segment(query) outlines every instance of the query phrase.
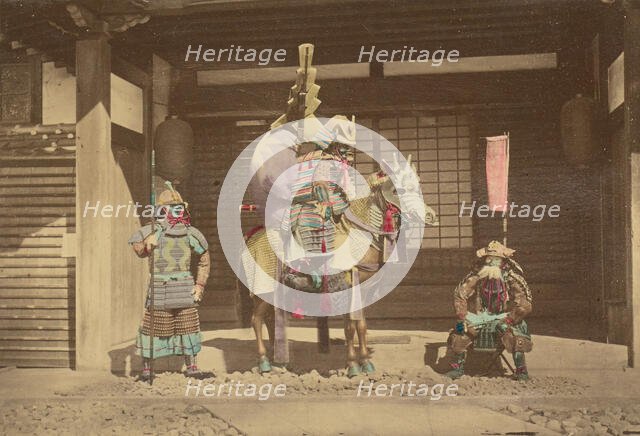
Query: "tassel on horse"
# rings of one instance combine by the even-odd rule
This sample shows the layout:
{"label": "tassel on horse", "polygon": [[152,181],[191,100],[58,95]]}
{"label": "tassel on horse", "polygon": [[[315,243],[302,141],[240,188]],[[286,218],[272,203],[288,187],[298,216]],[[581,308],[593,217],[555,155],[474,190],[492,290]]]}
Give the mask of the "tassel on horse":
{"label": "tassel on horse", "polygon": [[395,206],[388,202],[384,218],[383,229],[384,232],[391,232],[395,231],[395,226],[394,215],[400,211]]}

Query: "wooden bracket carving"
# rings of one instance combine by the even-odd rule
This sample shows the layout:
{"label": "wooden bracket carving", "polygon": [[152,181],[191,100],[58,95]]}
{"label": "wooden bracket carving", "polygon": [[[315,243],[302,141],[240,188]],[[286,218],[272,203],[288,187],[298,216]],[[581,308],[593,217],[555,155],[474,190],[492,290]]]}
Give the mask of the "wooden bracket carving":
{"label": "wooden bracket carving", "polygon": [[143,24],[149,21],[150,16],[142,14],[127,14],[110,16],[103,19],[98,16],[83,6],[73,3],[68,3],[66,8],[70,16],[78,27],[84,28],[92,32],[104,33],[117,32],[123,32],[130,28],[139,24]]}

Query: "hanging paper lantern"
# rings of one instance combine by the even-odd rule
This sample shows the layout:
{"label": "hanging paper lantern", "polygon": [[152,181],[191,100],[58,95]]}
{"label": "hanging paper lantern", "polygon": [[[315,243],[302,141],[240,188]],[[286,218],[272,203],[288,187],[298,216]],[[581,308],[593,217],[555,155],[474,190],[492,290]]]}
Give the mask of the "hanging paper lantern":
{"label": "hanging paper lantern", "polygon": [[597,159],[601,152],[600,140],[597,125],[597,109],[596,104],[593,99],[578,94],[578,95],[564,104],[561,110],[561,132],[563,148],[566,159],[572,164],[578,166],[585,166]]}
{"label": "hanging paper lantern", "polygon": [[181,120],[176,116],[171,116],[157,126],[155,134],[154,143],[156,158],[156,174],[164,178],[173,182],[183,183],[187,181],[192,171],[192,163],[194,136],[191,126],[185,121]]}

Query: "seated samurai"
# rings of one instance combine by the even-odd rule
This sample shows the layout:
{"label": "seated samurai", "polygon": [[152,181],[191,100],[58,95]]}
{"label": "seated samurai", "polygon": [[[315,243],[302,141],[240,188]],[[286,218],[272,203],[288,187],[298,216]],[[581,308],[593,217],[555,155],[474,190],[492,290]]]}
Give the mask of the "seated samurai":
{"label": "seated samurai", "polygon": [[[524,318],[532,311],[532,297],[531,292],[523,276],[523,271],[519,264],[512,259],[515,250],[506,247],[497,241],[492,241],[488,246],[477,251],[478,260],[474,265],[471,272],[459,283],[454,292],[454,305],[458,320],[448,339],[449,351],[453,354],[452,369],[446,375],[455,380],[463,375],[468,349],[472,348],[477,351],[492,351],[504,349],[512,354],[515,365],[515,378],[519,380],[528,380],[528,373],[525,362],[525,353],[532,350],[532,341]],[[475,312],[469,310],[469,298],[476,296],[471,302]]]}

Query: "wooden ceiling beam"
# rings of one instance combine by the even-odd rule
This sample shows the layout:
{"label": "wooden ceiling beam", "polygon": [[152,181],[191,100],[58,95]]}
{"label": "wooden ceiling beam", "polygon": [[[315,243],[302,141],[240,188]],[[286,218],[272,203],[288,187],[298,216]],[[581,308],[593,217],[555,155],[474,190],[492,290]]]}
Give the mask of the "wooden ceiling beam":
{"label": "wooden ceiling beam", "polygon": [[187,36],[211,35],[213,39],[225,36],[242,35],[248,32],[264,31],[272,34],[276,32],[298,31],[302,32],[344,30],[355,27],[364,29],[373,32],[379,28],[420,26],[436,29],[455,28],[468,25],[487,26],[501,25],[505,23],[520,23],[520,25],[541,24],[554,24],[558,22],[556,15],[531,14],[519,11],[515,12],[491,13],[469,15],[450,15],[446,17],[437,17],[419,14],[410,16],[395,15],[391,16],[367,15],[358,17],[354,16],[352,22],[346,17],[335,16],[335,20],[308,22],[306,19],[302,21],[263,20],[259,19],[237,23],[227,22],[223,23],[215,21],[205,24],[185,23],[184,26],[175,23],[171,26],[167,24],[152,24],[139,30],[145,32],[162,30],[167,37],[180,38]]}
{"label": "wooden ceiling beam", "polygon": [[[515,27],[514,29],[476,30],[463,33],[427,33],[417,30],[410,32],[405,31],[389,32],[384,34],[372,35],[351,33],[347,36],[325,35],[305,35],[289,36],[284,38],[270,37],[265,35],[255,36],[248,36],[242,39],[237,38],[233,39],[199,40],[194,38],[193,43],[203,44],[203,48],[221,48],[228,47],[232,44],[236,46],[240,45],[246,48],[269,48],[274,49],[295,46],[304,42],[309,42],[321,47],[337,47],[344,46],[345,38],[351,42],[357,41],[362,45],[376,45],[392,43],[418,45],[416,44],[432,43],[436,41],[443,43],[443,47],[450,49],[456,49],[456,41],[475,40],[493,40],[498,41],[505,38],[520,37],[529,37],[532,41],[549,32],[542,32],[538,29],[524,29]],[[167,41],[166,43],[147,43],[146,47],[153,49],[167,45]],[[190,41],[185,41],[180,51],[183,56]],[[171,44],[175,47],[176,41]]]}
{"label": "wooden ceiling beam", "polygon": [[262,14],[237,13],[233,15],[207,14],[194,16],[168,17],[156,17],[148,23],[150,28],[163,28],[184,25],[193,26],[204,25],[209,27],[227,24],[235,25],[253,23],[268,23],[272,25],[275,22],[305,22],[314,21],[329,24],[334,20],[344,24],[352,20],[360,21],[371,18],[383,20],[388,17],[402,18],[425,17],[431,21],[438,22],[449,19],[472,19],[476,17],[483,19],[497,17],[538,16],[549,15],[555,13],[555,8],[547,10],[522,8],[494,10],[485,8],[479,8],[473,11],[452,11],[448,10],[436,12],[426,10],[422,3],[414,3],[409,10],[400,10],[388,7],[382,8],[370,7],[366,8],[340,9],[325,8],[316,10],[308,9],[303,11],[297,10],[280,10]]}
{"label": "wooden ceiling beam", "polygon": [[486,35],[492,33],[500,34],[510,29],[527,33],[545,33],[553,30],[559,25],[555,23],[550,23],[545,20],[537,20],[524,23],[519,22],[497,23],[486,23],[470,25],[447,25],[428,27],[417,26],[415,27],[409,26],[385,28],[355,27],[346,31],[337,33],[334,28],[323,28],[293,32],[282,32],[283,37],[274,34],[273,29],[267,30],[254,29],[250,34],[246,31],[221,33],[216,32],[196,33],[177,35],[170,33],[164,34],[155,40],[162,45],[182,42],[186,44],[201,43],[205,46],[208,42],[210,47],[226,47],[232,44],[249,43],[270,40],[275,42],[297,40],[301,38],[308,40],[318,40],[324,38],[328,38],[345,40],[360,39],[364,42],[383,41],[390,37],[404,34],[409,41],[415,34],[425,38],[442,39],[461,39],[473,37],[478,34]]}
{"label": "wooden ceiling beam", "polygon": [[[532,42],[531,35],[519,33],[510,36],[508,40],[460,40],[456,41],[440,40],[426,40],[419,38],[414,38],[409,41],[403,38],[390,39],[382,43],[376,44],[376,50],[389,50],[398,49],[399,44],[411,44],[417,49],[425,49],[431,51],[440,48],[457,49],[462,57],[472,56],[510,54],[520,54],[546,51],[550,52],[557,51],[563,43],[559,35],[555,34],[536,35]],[[349,45],[333,40],[317,43],[314,58],[314,64],[328,64],[357,62],[358,55],[362,44],[367,42],[355,41],[350,41]],[[181,68],[198,69],[256,68],[256,64],[220,62],[222,63],[184,62],[184,50],[178,52],[174,47],[158,46],[153,49],[173,65]],[[277,48],[284,48],[288,54],[287,59],[277,66],[297,65],[297,46],[302,40],[287,44],[280,44]],[[266,47],[255,45],[254,49],[273,48],[273,44],[267,43]]]}
{"label": "wooden ceiling beam", "polygon": [[[136,7],[129,3],[122,1],[103,1],[100,11],[101,15],[115,15],[131,13],[146,13],[155,16],[181,16],[208,13],[220,13],[238,11],[260,14],[265,11],[286,10],[298,11],[299,14],[310,8],[339,8],[346,9],[354,7],[365,9],[381,6],[405,12],[415,9],[418,2],[377,0],[255,0],[156,0],[143,7]],[[483,8],[522,8],[523,4],[507,0],[430,0],[420,2],[420,7],[426,11],[455,10],[465,10]],[[532,8],[541,8],[586,7],[594,3],[589,0],[564,0],[560,2],[556,0],[528,0],[524,6]]]}
{"label": "wooden ceiling beam", "polygon": [[[476,73],[422,77],[395,77],[382,79],[338,80],[319,82],[322,87],[320,97],[323,102],[319,109],[319,114],[328,113],[333,102],[340,102],[348,108],[348,112],[356,112],[360,109],[380,105],[419,105],[431,101],[449,105],[551,101],[559,98],[557,94],[544,92],[551,80],[561,84],[560,72],[554,70],[528,71],[488,73]],[[238,85],[203,88],[183,89],[181,95],[181,113],[188,114],[202,113],[223,107],[227,110],[240,110],[253,111],[257,110],[280,111],[286,106],[288,87],[285,83],[275,84]],[[506,82],[511,86],[503,86]]]}

